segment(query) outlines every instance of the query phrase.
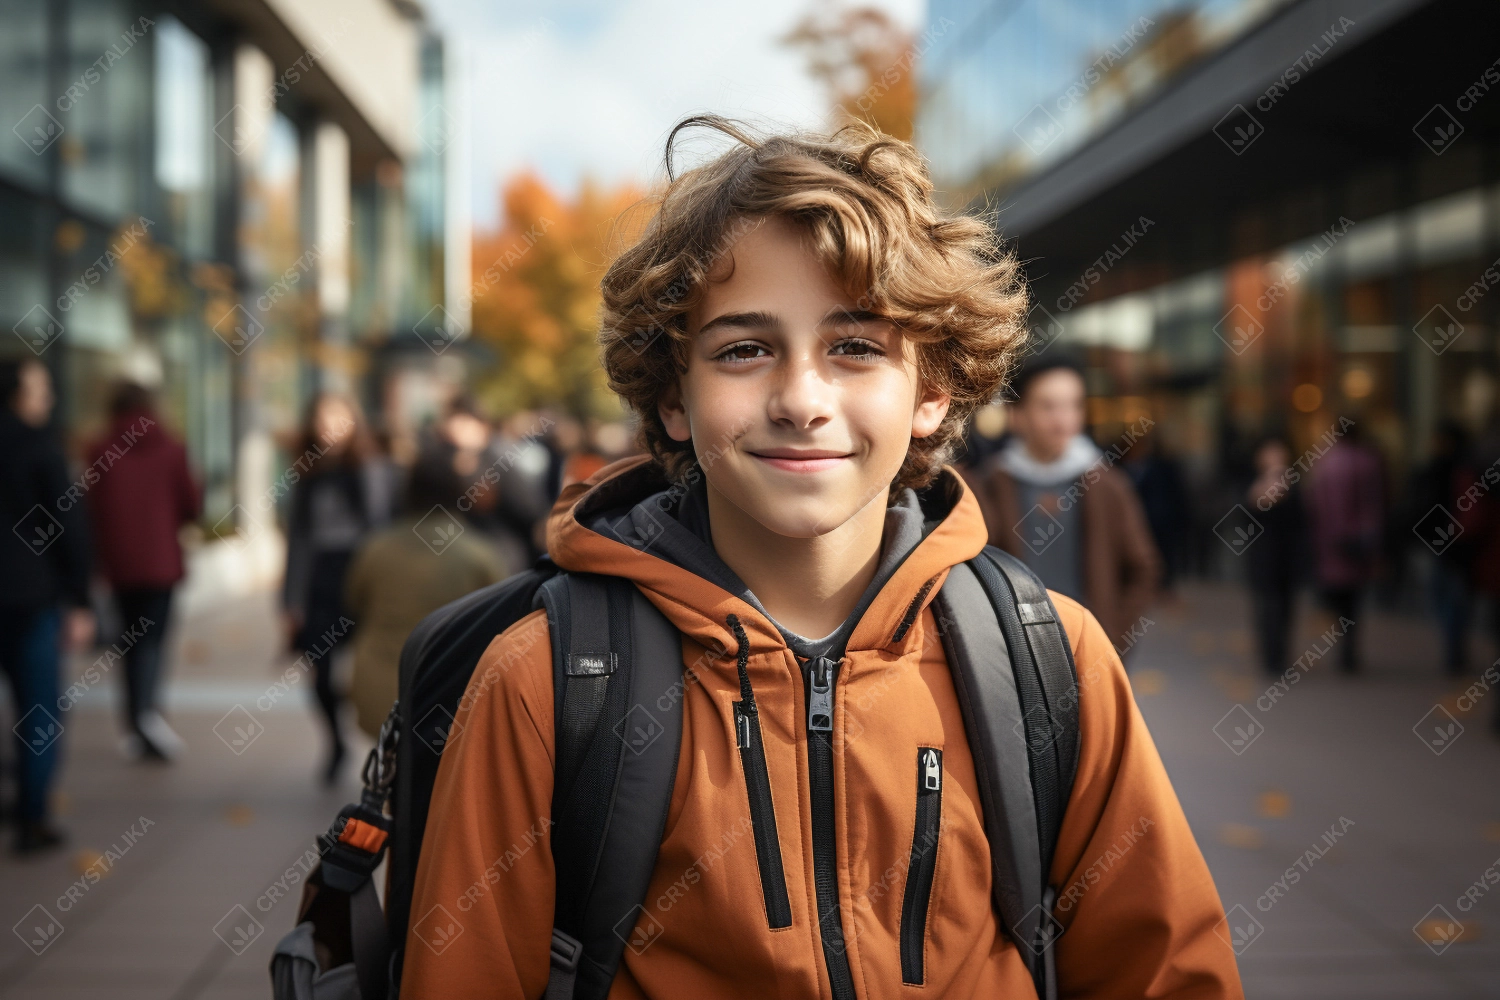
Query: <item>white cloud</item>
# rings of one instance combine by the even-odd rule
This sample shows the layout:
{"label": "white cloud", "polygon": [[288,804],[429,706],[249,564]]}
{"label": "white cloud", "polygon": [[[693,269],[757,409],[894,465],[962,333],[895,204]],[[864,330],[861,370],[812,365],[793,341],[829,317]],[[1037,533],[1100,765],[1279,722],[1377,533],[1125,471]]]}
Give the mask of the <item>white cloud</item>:
{"label": "white cloud", "polygon": [[[631,0],[585,3],[557,0],[540,6],[494,5],[478,0],[429,0],[433,16],[464,69],[476,227],[491,227],[497,222],[499,185],[518,170],[532,168],[563,192],[573,192],[586,175],[611,184],[629,180],[643,185],[660,176],[664,141],[673,123],[687,114],[712,111],[761,125],[817,126],[827,122],[827,94],[806,73],[802,55],[776,42],[809,7],[809,0],[759,0],[755,3],[697,4],[671,0]],[[880,5],[909,28],[921,28],[924,0],[888,0]]]}

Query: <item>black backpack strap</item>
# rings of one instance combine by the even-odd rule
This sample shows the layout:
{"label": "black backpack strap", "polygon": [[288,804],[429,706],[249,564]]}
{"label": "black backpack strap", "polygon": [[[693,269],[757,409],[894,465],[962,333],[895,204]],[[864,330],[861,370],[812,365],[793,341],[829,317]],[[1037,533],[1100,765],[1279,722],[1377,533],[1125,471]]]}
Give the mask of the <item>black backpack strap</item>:
{"label": "black backpack strap", "polygon": [[566,572],[540,587],[538,599],[546,608],[553,641],[556,740],[552,840],[556,872],[556,900],[548,1000],[601,1000],[607,995],[626,944],[635,931],[665,828],[680,747],[682,658],[680,633],[627,579]]}
{"label": "black backpack strap", "polygon": [[[952,569],[934,605],[969,737],[992,856],[994,902],[999,915],[1031,971],[1040,998],[1056,997],[1052,946],[1059,926],[1052,914],[1056,892],[1048,883],[1051,860],[1078,764],[1077,680],[1070,647],[1044,586],[1022,563],[992,546],[978,557]],[[1002,656],[1009,661],[1009,670],[1000,668]]]}

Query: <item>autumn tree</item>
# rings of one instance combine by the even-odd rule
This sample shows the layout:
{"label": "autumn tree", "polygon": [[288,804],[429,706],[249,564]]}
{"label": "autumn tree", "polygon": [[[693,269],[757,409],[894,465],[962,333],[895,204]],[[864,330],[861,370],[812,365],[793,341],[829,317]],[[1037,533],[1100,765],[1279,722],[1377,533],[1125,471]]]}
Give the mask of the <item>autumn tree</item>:
{"label": "autumn tree", "polygon": [[912,138],[917,98],[914,38],[885,12],[873,7],[848,7],[826,0],[817,4],[780,41],[805,53],[810,74],[826,86],[838,116],[846,120],[864,120],[891,136],[908,141]]}
{"label": "autumn tree", "polygon": [[473,252],[472,327],[474,336],[497,351],[499,363],[479,379],[477,393],[497,414],[544,406],[560,406],[580,417],[618,418],[622,412],[613,393],[609,392],[599,360],[596,338],[600,305],[599,282],[613,254],[622,247],[633,215],[625,210],[640,200],[640,194],[629,186],[609,191],[587,181],[573,200],[563,199],[534,174],[522,172],[506,184],[503,193],[504,223],[498,232],[476,236]]}

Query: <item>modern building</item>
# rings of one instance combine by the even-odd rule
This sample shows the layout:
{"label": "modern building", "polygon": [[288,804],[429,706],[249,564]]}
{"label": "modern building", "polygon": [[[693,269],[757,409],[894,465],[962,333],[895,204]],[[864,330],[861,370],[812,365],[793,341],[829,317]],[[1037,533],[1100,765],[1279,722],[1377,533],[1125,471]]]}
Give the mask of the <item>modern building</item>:
{"label": "modern building", "polygon": [[453,294],[467,273],[466,185],[451,185],[459,121],[449,94],[443,44],[413,0],[11,0],[0,38],[0,326],[7,354],[34,351],[53,369],[60,391],[59,421],[74,449],[99,430],[108,384],[124,375],[159,386],[168,420],[187,435],[192,457],[206,480],[208,523],[257,507],[288,462],[286,452],[310,394],[327,387],[360,396],[382,430],[410,416],[402,344],[416,345],[424,372],[463,364],[445,349],[468,322]]}
{"label": "modern building", "polygon": [[1483,433],[1495,419],[1500,263],[1500,80],[1491,6],[1474,0],[1380,0],[1342,5],[1310,0],[1097,0],[1081,3],[933,0],[922,56],[923,78],[917,137],[948,200],[990,216],[1024,261],[1035,298],[1032,326],[1039,345],[1069,344],[1088,358],[1094,433],[1103,442],[1145,413],[1154,416],[1159,443],[1185,460],[1201,490],[1221,481],[1259,433],[1288,432],[1296,449],[1314,449],[1343,418],[1354,420],[1384,452],[1397,499],[1408,472],[1427,456],[1434,428],[1446,419]]}

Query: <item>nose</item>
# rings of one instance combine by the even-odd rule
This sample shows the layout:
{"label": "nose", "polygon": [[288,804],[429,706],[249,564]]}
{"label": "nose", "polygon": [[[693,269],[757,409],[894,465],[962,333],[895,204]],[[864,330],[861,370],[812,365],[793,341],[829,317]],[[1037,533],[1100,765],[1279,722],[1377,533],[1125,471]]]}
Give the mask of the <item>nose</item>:
{"label": "nose", "polygon": [[[773,422],[795,430],[814,429],[833,418],[836,390],[830,379],[829,374],[820,363],[821,353],[806,349],[800,349],[787,357],[776,369],[773,379],[773,386],[767,404],[768,416]],[[820,346],[822,341],[814,338]]]}

